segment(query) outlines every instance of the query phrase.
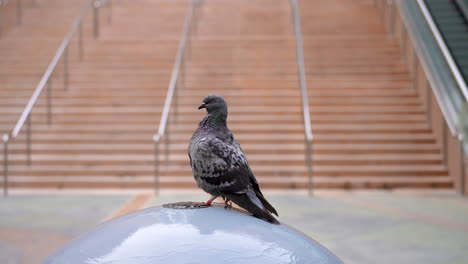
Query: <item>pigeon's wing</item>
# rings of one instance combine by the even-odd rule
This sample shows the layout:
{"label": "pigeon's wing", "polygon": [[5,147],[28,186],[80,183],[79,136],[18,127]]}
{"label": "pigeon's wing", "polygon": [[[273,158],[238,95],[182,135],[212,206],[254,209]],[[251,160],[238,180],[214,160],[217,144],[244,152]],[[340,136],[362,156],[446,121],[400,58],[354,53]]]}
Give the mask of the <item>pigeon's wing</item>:
{"label": "pigeon's wing", "polygon": [[245,193],[251,184],[250,179],[250,169],[248,166],[245,155],[236,148],[235,145],[228,144],[218,138],[215,137],[201,142],[202,146],[198,146],[204,151],[203,155],[207,161],[209,159],[210,166],[207,170],[207,174],[200,175],[201,179],[212,186],[216,186],[220,192],[227,193]]}
{"label": "pigeon's wing", "polygon": [[242,154],[243,158],[243,162],[245,165],[246,171],[247,169],[246,174],[250,177],[248,177],[250,185],[252,186],[255,191],[261,194],[262,194],[260,190],[259,185],[257,181],[248,164],[247,160],[243,151],[239,143],[235,140],[233,140],[233,147],[237,149],[237,152]]}
{"label": "pigeon's wing", "polygon": [[217,164],[213,172],[213,177],[201,177],[204,181],[211,185],[217,186],[220,192],[226,194],[235,194],[239,195],[244,194],[248,196],[259,208],[264,208],[272,213],[279,215],[273,207],[264,197],[259,188],[258,183],[249,166],[245,155],[241,149],[238,143],[234,141],[233,144],[227,144],[223,141],[217,138],[206,142],[207,151],[223,162],[213,162],[213,164]]}

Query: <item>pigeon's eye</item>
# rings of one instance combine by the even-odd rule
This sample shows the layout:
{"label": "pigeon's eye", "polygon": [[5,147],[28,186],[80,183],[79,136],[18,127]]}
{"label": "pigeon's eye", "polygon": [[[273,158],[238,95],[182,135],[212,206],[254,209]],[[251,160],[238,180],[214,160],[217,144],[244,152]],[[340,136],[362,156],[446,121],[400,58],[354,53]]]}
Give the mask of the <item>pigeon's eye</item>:
{"label": "pigeon's eye", "polygon": [[211,103],[215,102],[215,101],[214,97],[212,100],[211,98],[209,102]]}

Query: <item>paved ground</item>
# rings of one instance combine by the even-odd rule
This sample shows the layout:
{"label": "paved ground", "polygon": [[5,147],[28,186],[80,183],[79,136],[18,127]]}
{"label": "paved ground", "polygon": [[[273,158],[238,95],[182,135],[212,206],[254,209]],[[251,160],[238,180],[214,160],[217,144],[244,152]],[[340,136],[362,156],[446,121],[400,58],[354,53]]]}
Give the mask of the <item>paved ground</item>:
{"label": "paved ground", "polygon": [[[311,198],[302,193],[267,193],[267,197],[280,213],[280,221],[297,228],[320,242],[349,264],[423,263],[425,264],[438,263],[464,264],[468,263],[468,199],[459,196],[450,191],[438,191],[350,192],[324,191]],[[122,194],[116,193],[98,194],[94,193],[80,194],[15,194],[7,198],[0,198],[0,264],[39,263],[48,255],[75,236],[88,230],[104,220],[144,207],[180,201],[203,201],[209,197],[199,192],[195,191],[191,193],[164,193],[155,199],[151,194],[139,193]]]}

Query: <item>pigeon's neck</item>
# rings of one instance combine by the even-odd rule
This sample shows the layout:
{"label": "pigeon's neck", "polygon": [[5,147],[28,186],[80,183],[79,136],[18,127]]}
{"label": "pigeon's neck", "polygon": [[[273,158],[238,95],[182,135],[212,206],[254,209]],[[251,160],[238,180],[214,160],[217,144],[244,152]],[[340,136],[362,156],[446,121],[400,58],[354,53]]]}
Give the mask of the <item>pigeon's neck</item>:
{"label": "pigeon's neck", "polygon": [[227,126],[226,119],[227,121],[227,113],[221,111],[217,111],[209,114],[205,116],[205,118],[201,121],[200,126],[205,127],[223,128]]}

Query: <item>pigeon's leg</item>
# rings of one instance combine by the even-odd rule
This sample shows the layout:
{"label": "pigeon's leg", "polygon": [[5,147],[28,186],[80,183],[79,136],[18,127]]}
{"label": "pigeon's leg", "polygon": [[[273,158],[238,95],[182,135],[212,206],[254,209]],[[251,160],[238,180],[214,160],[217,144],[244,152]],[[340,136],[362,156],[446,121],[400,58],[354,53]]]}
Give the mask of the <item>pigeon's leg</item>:
{"label": "pigeon's leg", "polygon": [[211,204],[218,196],[217,195],[213,195],[208,201],[203,204],[206,206],[211,206]]}
{"label": "pigeon's leg", "polygon": [[227,209],[231,209],[232,207],[232,201],[231,201],[227,198],[226,197],[224,204],[225,202],[225,207],[223,208]]}

